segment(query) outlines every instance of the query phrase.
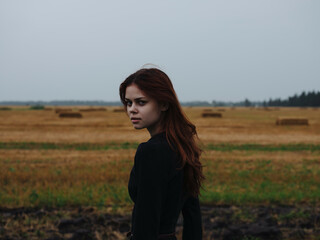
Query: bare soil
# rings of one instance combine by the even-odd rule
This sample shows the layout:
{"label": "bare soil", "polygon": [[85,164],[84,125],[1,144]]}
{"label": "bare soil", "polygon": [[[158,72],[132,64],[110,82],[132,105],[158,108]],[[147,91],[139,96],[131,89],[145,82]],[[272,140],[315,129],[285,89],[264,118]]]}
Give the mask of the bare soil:
{"label": "bare soil", "polygon": [[[303,205],[297,206],[245,206],[215,205],[213,206],[202,206],[202,214],[204,235],[203,239],[221,239],[223,240],[234,239],[317,239],[320,234],[320,208],[316,206]],[[130,229],[130,224],[131,220],[130,211],[122,214],[96,210],[98,209],[90,207],[86,208],[48,209],[26,208],[8,209],[4,208],[0,209],[0,239],[14,240],[23,239],[36,239],[57,240],[86,239],[91,240],[110,239],[115,240],[126,239],[126,234]],[[176,231],[178,239],[182,239],[183,219],[180,215],[177,226]]]}

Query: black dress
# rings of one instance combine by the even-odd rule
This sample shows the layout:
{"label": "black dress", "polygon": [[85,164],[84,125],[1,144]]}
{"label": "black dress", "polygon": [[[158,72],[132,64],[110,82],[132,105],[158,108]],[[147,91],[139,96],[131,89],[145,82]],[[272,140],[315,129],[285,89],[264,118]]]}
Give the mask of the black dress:
{"label": "black dress", "polygon": [[[183,194],[183,170],[178,168],[177,155],[170,147],[166,139],[165,133],[161,133],[154,136],[147,142],[140,144],[137,150],[134,161],[134,165],[131,171],[128,187],[130,196],[134,203],[132,215],[132,226],[131,231],[133,235],[131,239],[136,240],[156,240],[160,234],[167,234],[175,232],[176,224],[181,210],[183,217],[183,240],[198,240],[202,239],[202,225],[199,198],[187,197]],[[177,239],[174,237],[165,239]]]}

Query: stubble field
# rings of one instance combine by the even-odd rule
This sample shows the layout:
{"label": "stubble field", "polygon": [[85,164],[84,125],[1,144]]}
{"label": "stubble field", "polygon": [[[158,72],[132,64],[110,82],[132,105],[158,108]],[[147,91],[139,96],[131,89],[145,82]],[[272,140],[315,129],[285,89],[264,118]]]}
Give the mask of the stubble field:
{"label": "stubble field", "polygon": [[[103,211],[122,213],[130,212],[132,203],[127,192],[127,184],[136,148],[140,142],[147,141],[150,137],[146,130],[134,130],[124,112],[115,112],[116,107],[106,107],[104,111],[82,111],[83,118],[61,118],[52,110],[30,110],[26,107],[14,107],[10,110],[0,111],[0,208],[36,207],[59,208],[92,206]],[[184,108],[189,119],[196,125],[201,145],[204,151],[201,160],[203,164],[206,178],[200,199],[202,204],[207,205],[227,204],[249,206],[280,204],[307,204],[318,206],[320,198],[320,110],[309,108],[215,108],[188,107]],[[306,117],[310,121],[308,126],[279,126],[274,123],[279,116]],[[205,111],[219,111],[223,118],[204,118],[200,115]],[[86,107],[72,107],[75,112]]]}

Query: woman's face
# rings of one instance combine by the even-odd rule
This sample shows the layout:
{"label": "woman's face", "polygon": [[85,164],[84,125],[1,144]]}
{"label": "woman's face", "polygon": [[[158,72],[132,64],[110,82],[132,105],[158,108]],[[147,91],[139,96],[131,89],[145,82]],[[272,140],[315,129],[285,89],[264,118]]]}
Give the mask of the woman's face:
{"label": "woman's face", "polygon": [[145,93],[140,90],[137,85],[131,84],[126,88],[125,97],[128,115],[135,129],[140,129],[147,128],[151,136],[153,136],[161,131],[161,116],[162,112],[168,109],[164,106],[160,106],[156,100],[148,97]]}

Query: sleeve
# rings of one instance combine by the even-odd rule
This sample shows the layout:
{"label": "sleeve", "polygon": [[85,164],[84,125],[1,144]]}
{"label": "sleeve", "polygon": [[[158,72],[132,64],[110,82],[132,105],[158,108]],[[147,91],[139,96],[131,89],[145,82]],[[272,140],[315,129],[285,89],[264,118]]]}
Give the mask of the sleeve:
{"label": "sleeve", "polygon": [[199,199],[193,197],[189,197],[185,202],[182,209],[183,221],[183,235],[182,239],[185,240],[201,240],[202,238],[202,221],[200,208]]}
{"label": "sleeve", "polygon": [[158,147],[146,145],[145,146],[141,146],[137,152],[136,159],[136,169],[137,191],[137,196],[135,204],[135,212],[132,223],[133,223],[133,240],[154,240],[158,239],[161,213],[163,198],[165,190],[164,167],[164,161],[162,153]]}

